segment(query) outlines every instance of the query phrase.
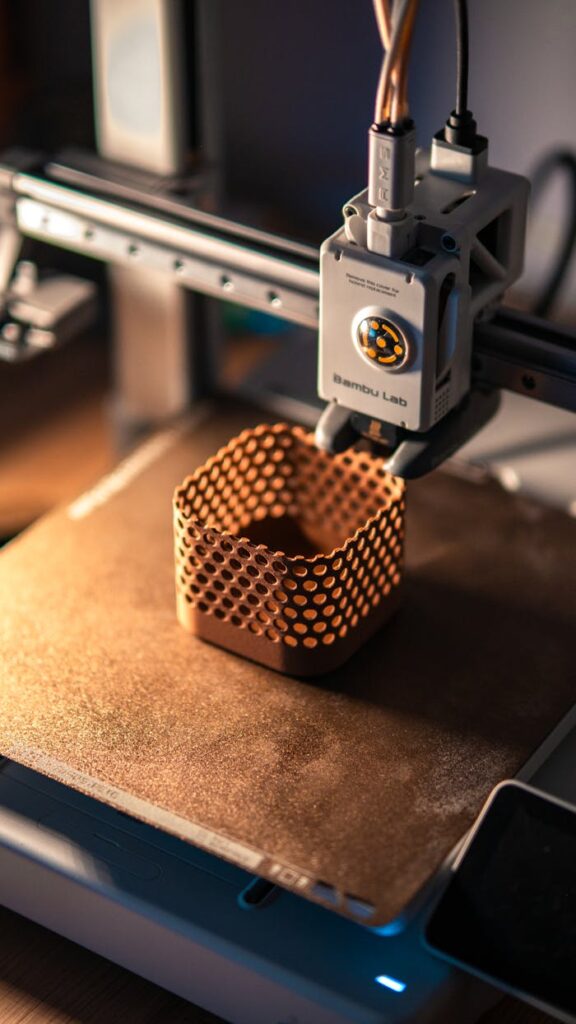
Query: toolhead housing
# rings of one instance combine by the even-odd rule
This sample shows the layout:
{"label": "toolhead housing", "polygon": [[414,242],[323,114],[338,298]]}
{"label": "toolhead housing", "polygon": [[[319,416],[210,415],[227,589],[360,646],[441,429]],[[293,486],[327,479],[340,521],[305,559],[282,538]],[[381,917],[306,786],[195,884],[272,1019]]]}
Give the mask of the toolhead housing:
{"label": "toolhead housing", "polygon": [[414,200],[405,213],[401,256],[387,257],[376,251],[379,230],[384,234],[390,229],[384,220],[374,227],[374,212],[365,190],[344,206],[344,225],[323,243],[321,250],[319,389],[321,397],[367,417],[413,431],[427,431],[459,404],[470,388],[473,322],[491,308],[522,271],[528,184],[523,177],[473,162],[469,167],[453,147],[446,150],[435,139],[431,155],[419,153]]}

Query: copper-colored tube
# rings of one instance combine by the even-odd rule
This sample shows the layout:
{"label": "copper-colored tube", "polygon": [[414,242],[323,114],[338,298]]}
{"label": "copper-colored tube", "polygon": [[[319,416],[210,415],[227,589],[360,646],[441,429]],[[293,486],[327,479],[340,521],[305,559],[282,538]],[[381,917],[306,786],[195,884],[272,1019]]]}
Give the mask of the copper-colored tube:
{"label": "copper-colored tube", "polygon": [[[378,89],[375,120],[397,122],[408,116],[407,80],[408,58],[417,7],[417,0],[411,0],[403,24],[400,38],[398,42],[396,59],[388,77],[384,80],[385,67],[383,63]],[[389,50],[391,42],[391,19],[387,0],[374,0],[374,8],[380,35],[384,46]]]}
{"label": "copper-colored tube", "polygon": [[388,0],[373,0],[374,11],[382,43],[384,49],[388,49],[390,44],[391,22],[390,9]]}
{"label": "copper-colored tube", "polygon": [[[383,48],[386,52],[390,48],[391,34],[391,16],[388,0],[373,0],[374,11]],[[385,119],[383,103],[384,89],[384,80],[383,82],[385,57],[383,58],[377,90],[375,110],[375,119],[376,123]]]}
{"label": "copper-colored tube", "polygon": [[395,125],[409,116],[408,90],[408,77],[409,55],[417,9],[417,0],[412,1],[403,29],[403,38],[399,56],[392,75],[393,91],[391,98],[389,120]]}

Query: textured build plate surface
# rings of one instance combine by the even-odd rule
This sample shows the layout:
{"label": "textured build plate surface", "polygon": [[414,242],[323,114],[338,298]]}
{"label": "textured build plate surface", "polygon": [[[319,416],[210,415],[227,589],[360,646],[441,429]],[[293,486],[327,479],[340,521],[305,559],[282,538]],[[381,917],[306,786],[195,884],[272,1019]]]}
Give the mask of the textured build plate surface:
{"label": "textured build plate surface", "polygon": [[1,553],[0,563],[0,752],[281,883],[307,892],[316,878],[374,904],[380,924],[398,916],[472,821],[493,785],[516,771],[576,698],[573,640],[576,621],[576,522],[558,513],[522,503],[489,484],[477,485],[438,474],[408,487],[407,579],[403,607],[393,621],[345,666],[319,682],[295,681],[188,636],[175,620],[171,503],[174,486],[229,438],[260,419],[260,414],[229,406],[151,442],[84,500],[49,515]]}

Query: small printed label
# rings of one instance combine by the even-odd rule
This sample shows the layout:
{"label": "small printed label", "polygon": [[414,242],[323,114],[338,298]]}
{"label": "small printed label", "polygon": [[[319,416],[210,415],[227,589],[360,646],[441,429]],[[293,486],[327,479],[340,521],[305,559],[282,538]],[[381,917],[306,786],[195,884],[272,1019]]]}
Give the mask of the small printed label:
{"label": "small printed label", "polygon": [[378,150],[379,163],[378,168],[378,196],[379,202],[383,205],[387,205],[390,200],[390,174],[392,151],[392,147],[386,144],[381,141]]}
{"label": "small printed label", "polygon": [[392,285],[371,279],[371,278],[354,274],[347,272],[346,277],[350,284],[376,294],[380,294],[385,295],[389,298],[395,298],[399,293],[399,289]]}
{"label": "small printed label", "polygon": [[333,373],[333,381],[336,385],[347,388],[371,397],[380,398],[384,401],[407,408],[408,403],[404,398],[373,387],[357,381],[353,381],[343,377],[337,373]]}
{"label": "small printed label", "polygon": [[310,881],[309,877],[303,874],[297,869],[292,868],[279,863],[273,863],[268,870],[269,876],[273,877],[279,884],[292,889],[304,889]]}

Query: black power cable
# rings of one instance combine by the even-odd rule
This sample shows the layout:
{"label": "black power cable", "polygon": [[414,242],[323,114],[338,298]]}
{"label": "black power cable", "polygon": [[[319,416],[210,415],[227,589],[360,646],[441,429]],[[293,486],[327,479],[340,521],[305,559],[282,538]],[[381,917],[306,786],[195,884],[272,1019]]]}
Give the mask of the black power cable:
{"label": "black power cable", "polygon": [[455,108],[447,120],[443,133],[444,140],[454,145],[475,149],[479,147],[484,148],[485,140],[480,141],[477,131],[477,125],[472,113],[468,108],[469,58],[469,28],[467,0],[454,0],[454,10],[456,34],[457,75]]}
{"label": "black power cable", "polygon": [[457,78],[455,115],[461,116],[467,113],[468,109],[469,56],[469,35],[468,10],[466,0],[454,0],[454,8],[456,32]]}
{"label": "black power cable", "polygon": [[547,154],[534,170],[532,177],[532,202],[538,199],[542,192],[558,171],[567,173],[570,190],[569,211],[561,244],[555,262],[539,296],[533,304],[533,311],[536,316],[545,317],[549,314],[556,301],[567,274],[576,249],[576,152],[560,149]]}

